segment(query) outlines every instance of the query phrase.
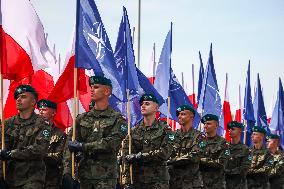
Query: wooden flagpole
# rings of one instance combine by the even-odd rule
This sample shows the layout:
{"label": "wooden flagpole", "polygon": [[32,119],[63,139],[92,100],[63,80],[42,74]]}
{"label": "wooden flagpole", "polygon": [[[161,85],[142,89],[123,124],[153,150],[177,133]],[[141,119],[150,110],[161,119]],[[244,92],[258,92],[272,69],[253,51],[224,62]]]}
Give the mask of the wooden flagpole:
{"label": "wooden flagpole", "polygon": [[138,60],[137,62],[139,70],[140,68],[140,44],[141,28],[141,0],[138,0],[138,32],[137,36],[138,34],[137,38],[138,36],[137,41],[137,49],[138,47],[137,56],[137,60]]}
{"label": "wooden flagpole", "polygon": [[[129,154],[132,154],[132,143],[131,128],[131,122],[130,107],[130,100],[129,89],[127,89],[127,118],[128,128],[129,144]],[[130,171],[130,176],[131,184],[133,184],[133,168],[132,164],[130,164],[130,168],[129,173]]]}
{"label": "wooden flagpole", "polygon": [[[4,118],[4,105],[3,98],[4,94],[3,90],[4,86],[3,88],[4,81],[3,83],[3,76],[1,71],[0,74],[0,88],[1,92],[0,97],[0,101],[1,117],[1,148],[2,150],[5,149],[5,140],[4,135],[5,137]],[[2,161],[3,177],[5,181],[6,178],[6,162],[4,161]]]}

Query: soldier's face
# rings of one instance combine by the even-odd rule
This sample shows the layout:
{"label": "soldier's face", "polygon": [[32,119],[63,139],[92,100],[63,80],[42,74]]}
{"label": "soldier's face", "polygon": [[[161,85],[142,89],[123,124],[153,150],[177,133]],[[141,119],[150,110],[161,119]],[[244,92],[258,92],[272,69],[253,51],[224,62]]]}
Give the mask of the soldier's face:
{"label": "soldier's face", "polygon": [[194,117],[193,113],[192,112],[188,110],[185,110],[180,112],[178,117],[178,121],[181,126],[186,125],[190,123],[192,124]]}
{"label": "soldier's face", "polygon": [[91,100],[95,101],[95,102],[100,100],[103,99],[108,98],[111,94],[111,87],[99,84],[93,84],[95,85],[91,85],[90,88],[91,96]]}
{"label": "soldier's face", "polygon": [[210,134],[214,134],[212,133],[216,132],[218,126],[218,122],[213,120],[209,121],[206,121],[204,125],[204,129],[205,133]]}
{"label": "soldier's face", "polygon": [[232,127],[231,129],[230,127],[229,134],[231,138],[234,138],[241,135],[242,133],[242,129],[236,127]]}
{"label": "soldier's face", "polygon": [[257,132],[253,132],[251,138],[252,138],[252,142],[255,144],[257,144],[262,143],[264,138],[264,134]]}
{"label": "soldier's face", "polygon": [[55,110],[51,108],[45,107],[43,107],[39,109],[39,114],[43,116],[49,120],[52,120],[54,117],[56,113],[56,110]]}
{"label": "soldier's face", "polygon": [[152,101],[143,101],[141,105],[141,114],[144,116],[155,114],[156,114],[157,110],[158,112],[158,107],[157,103],[156,103]]}
{"label": "soldier's face", "polygon": [[17,97],[16,102],[16,106],[17,110],[22,111],[29,109],[34,108],[34,107],[36,103],[36,101],[33,95],[34,94],[32,94],[28,92],[24,92],[26,93],[19,94]]}
{"label": "soldier's face", "polygon": [[267,148],[271,150],[272,149],[277,149],[279,146],[279,139],[269,139],[267,143]]}

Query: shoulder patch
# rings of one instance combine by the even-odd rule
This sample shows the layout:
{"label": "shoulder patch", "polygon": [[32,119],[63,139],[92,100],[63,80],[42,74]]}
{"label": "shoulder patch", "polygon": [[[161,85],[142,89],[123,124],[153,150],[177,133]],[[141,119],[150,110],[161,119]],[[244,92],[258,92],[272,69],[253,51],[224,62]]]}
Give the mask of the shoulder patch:
{"label": "shoulder patch", "polygon": [[171,133],[169,135],[168,133],[168,137],[172,142],[175,138],[175,135]]}
{"label": "shoulder patch", "polygon": [[270,159],[269,162],[270,165],[273,165],[274,164],[274,160],[272,159]]}
{"label": "shoulder patch", "polygon": [[42,132],[43,136],[47,138],[50,136],[50,132],[48,130],[44,129]]}
{"label": "shoulder patch", "polygon": [[230,155],[230,150],[228,149],[225,150],[225,155],[228,156]]}
{"label": "shoulder patch", "polygon": [[125,134],[129,133],[128,132],[128,129],[126,125],[121,125],[120,127],[120,131]]}
{"label": "shoulder patch", "polygon": [[204,148],[206,145],[207,144],[203,141],[201,141],[200,143],[199,141],[199,146],[200,148]]}
{"label": "shoulder patch", "polygon": [[250,154],[248,157],[249,162],[250,161],[252,161],[252,156]]}

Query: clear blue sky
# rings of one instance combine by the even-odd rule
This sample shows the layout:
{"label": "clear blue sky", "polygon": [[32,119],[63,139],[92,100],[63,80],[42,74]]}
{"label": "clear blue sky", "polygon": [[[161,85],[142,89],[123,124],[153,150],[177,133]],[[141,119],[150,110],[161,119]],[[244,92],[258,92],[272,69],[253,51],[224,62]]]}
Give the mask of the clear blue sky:
{"label": "clear blue sky", "polygon": [[[175,73],[181,82],[181,72],[184,72],[188,92],[192,92],[191,64],[195,64],[195,89],[197,92],[197,82],[199,65],[198,52],[200,50],[202,54],[203,61],[206,65],[208,57],[210,43],[213,42],[213,54],[217,78],[222,100],[224,95],[225,73],[229,73],[229,93],[230,99],[233,109],[237,102],[238,94],[238,85],[241,84],[242,88],[242,95],[244,94],[245,80],[248,60],[251,59],[251,82],[252,90],[255,84],[257,73],[260,73],[261,84],[262,84],[267,112],[269,111],[272,95],[276,96],[278,85],[278,77],[284,78],[284,44],[284,0],[240,0],[236,1],[220,0],[201,0],[197,1],[191,0],[142,0],[141,52],[141,69],[146,74],[150,73],[150,60],[153,43],[155,42],[157,47],[157,62],[166,34],[170,27],[170,22],[173,21],[173,46],[172,65]],[[56,43],[57,50],[64,57],[70,41],[75,22],[75,0],[31,0],[49,36],[50,43]],[[123,4],[127,9],[131,25],[137,28],[138,8],[138,0],[95,0],[114,49],[121,17]]]}

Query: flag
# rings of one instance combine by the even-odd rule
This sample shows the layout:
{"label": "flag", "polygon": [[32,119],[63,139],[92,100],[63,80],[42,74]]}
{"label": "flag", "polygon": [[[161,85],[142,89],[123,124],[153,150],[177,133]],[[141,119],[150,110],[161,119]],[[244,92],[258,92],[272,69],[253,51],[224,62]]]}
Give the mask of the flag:
{"label": "flag", "polygon": [[250,61],[249,61],[247,73],[246,83],[245,92],[244,102],[243,113],[243,118],[245,121],[246,128],[244,132],[246,132],[246,138],[244,139],[244,143],[248,146],[252,145],[251,144],[251,140],[252,128],[255,124],[254,111],[252,101],[251,93],[250,78]]}
{"label": "flag", "polygon": [[268,125],[266,111],[265,109],[263,97],[261,84],[260,81],[259,74],[257,74],[257,81],[256,92],[254,98],[253,104],[254,112],[254,116],[256,121],[256,125],[264,127],[268,132]]}
{"label": "flag", "polygon": [[269,111],[267,115],[267,120],[268,124],[270,124],[273,112],[273,111],[275,104],[275,99],[274,94],[273,94],[270,105]]}
{"label": "flag", "polygon": [[155,53],[156,49],[155,51],[155,43],[154,43],[152,52],[150,64],[150,69],[148,70],[151,70],[150,74],[151,74],[149,78],[148,76],[148,78],[152,84],[154,84],[155,78],[155,70],[156,66],[155,55],[156,51]]}
{"label": "flag", "polygon": [[278,134],[281,136],[280,140],[282,148],[283,150],[284,146],[284,96],[282,83],[280,77],[279,80],[279,88],[278,90],[276,102],[274,107],[272,116],[271,121],[269,127],[271,131],[271,133]]}
{"label": "flag", "polygon": [[199,50],[199,55],[200,65],[199,72],[198,87],[197,102],[198,104],[199,102],[200,96],[202,87],[202,83],[204,75],[204,71],[202,59],[200,51]]}
{"label": "flag", "polygon": [[33,72],[48,67],[48,62],[53,60],[52,53],[47,44],[46,40],[43,26],[34,9],[30,1],[26,0],[16,1],[18,0],[1,0],[0,23],[0,30],[1,72],[6,79],[13,80],[19,80],[33,74]]}
{"label": "flag", "polygon": [[211,43],[209,57],[202,83],[202,85],[199,102],[198,105],[198,111],[202,116],[208,114],[213,114],[218,116],[219,118],[219,126],[217,131],[218,135],[223,136],[224,129],[224,125],[222,111],[221,99],[220,96],[217,82],[216,77],[214,66],[212,50],[212,45]]}
{"label": "flag", "polygon": [[225,89],[225,93],[223,105],[224,124],[225,133],[224,137],[229,143],[230,139],[229,130],[227,127],[227,124],[232,121],[232,118],[230,106],[228,90],[228,75],[226,72],[226,78]]}
{"label": "flag", "polygon": [[114,55],[115,55],[116,64],[119,75],[122,78],[120,82],[121,87],[124,92],[129,91],[129,99],[125,99],[122,101],[116,101],[117,107],[122,114],[128,119],[127,114],[127,102],[129,101],[130,105],[129,109],[130,113],[130,118],[131,126],[133,126],[137,123],[142,119],[142,115],[140,109],[138,89],[139,85],[135,62],[133,46],[132,42],[131,31],[129,22],[126,8],[123,6],[123,16],[120,24],[116,46]]}
{"label": "flag", "polygon": [[[176,109],[181,105],[189,105],[193,107],[193,106],[184,90],[178,81],[171,67],[171,63],[172,41],[172,30],[170,30],[167,35],[163,46],[159,60],[159,61],[156,72],[156,76],[154,86],[159,93],[163,98],[165,102],[165,103],[162,104],[160,108],[160,112],[166,117],[169,113],[169,118],[173,119],[173,120],[177,121],[178,119],[176,115]],[[198,114],[197,113],[194,119],[193,127],[195,127],[199,124],[200,118]],[[170,98],[170,104],[168,104],[168,98]],[[170,112],[168,112],[168,106],[170,106]]]}
{"label": "flag", "polygon": [[95,3],[93,0],[78,0],[77,3],[76,31],[76,39],[75,50],[76,58],[75,65],[77,68],[81,68],[89,70],[93,70],[95,75],[103,75],[111,80],[112,84],[112,92],[119,100],[124,101],[127,99],[126,94],[123,89],[120,85],[122,79],[119,75],[118,71],[116,67],[115,60],[112,48],[107,34],[101,19],[99,12]]}
{"label": "flag", "polygon": [[238,97],[237,108],[235,113],[235,117],[234,120],[240,122],[242,122],[242,115],[241,111],[242,109],[241,94],[241,86],[239,85]]}

